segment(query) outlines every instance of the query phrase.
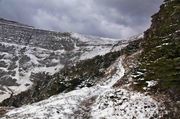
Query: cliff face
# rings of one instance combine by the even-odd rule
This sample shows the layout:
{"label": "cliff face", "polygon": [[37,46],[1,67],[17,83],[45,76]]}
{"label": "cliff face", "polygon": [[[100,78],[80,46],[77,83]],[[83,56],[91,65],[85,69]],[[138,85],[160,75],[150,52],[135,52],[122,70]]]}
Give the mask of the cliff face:
{"label": "cliff face", "polygon": [[[178,0],[167,0],[161,7],[160,11],[156,14],[152,16],[152,24],[150,28],[145,33],[144,41],[143,41],[142,45],[143,51],[139,59],[140,63],[140,70],[144,70],[143,76],[140,78],[145,78],[143,79],[145,80],[141,82],[143,84],[144,81],[155,81],[159,82],[156,90],[173,90],[176,92],[175,90],[179,90],[180,81],[179,76],[180,78],[180,68],[179,70],[180,62],[180,10],[180,1]],[[178,95],[177,99],[179,100],[180,98]],[[180,93],[176,93],[177,95]]]}
{"label": "cliff face", "polygon": [[[134,73],[135,74],[138,76],[133,79],[138,83],[135,86],[136,89],[141,91],[145,91],[149,90],[151,92],[156,94],[156,95],[160,94],[164,94],[170,98],[171,98],[171,102],[164,102],[170,107],[168,107],[170,110],[174,108],[173,113],[171,118],[177,118],[174,113],[178,114],[177,110],[180,110],[180,107],[178,102],[180,101],[180,1],[178,0],[166,0],[164,4],[160,6],[160,11],[154,15],[152,17],[152,24],[150,28],[145,33],[144,40],[142,44],[143,51],[139,58],[139,62],[140,64],[139,66]],[[150,87],[146,88],[150,83],[154,82],[154,84]],[[172,101],[173,102],[175,103],[171,105]]]}

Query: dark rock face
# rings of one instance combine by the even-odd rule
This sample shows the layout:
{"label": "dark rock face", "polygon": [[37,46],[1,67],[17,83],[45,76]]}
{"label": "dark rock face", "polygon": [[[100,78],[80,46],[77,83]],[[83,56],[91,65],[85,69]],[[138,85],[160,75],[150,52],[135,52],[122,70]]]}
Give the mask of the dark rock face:
{"label": "dark rock face", "polygon": [[143,42],[142,46],[144,50],[140,58],[140,62],[141,62],[140,68],[145,69],[147,69],[146,70],[144,75],[145,81],[154,80],[158,81],[160,90],[168,89],[179,88],[180,82],[179,78],[180,76],[179,64],[180,60],[180,38],[179,34],[180,26],[180,22],[179,18],[180,16],[179,11],[180,13],[179,5],[180,7],[180,3],[178,0],[174,0],[172,1],[168,1],[164,3],[161,7],[160,11],[156,14],[152,16],[152,24],[149,30],[148,29],[145,33],[144,44]]}
{"label": "dark rock face", "polygon": [[[139,62],[140,64],[138,68],[137,67],[133,74],[137,76],[133,79],[138,83],[135,86],[136,89],[141,91],[144,90],[143,87],[147,87],[149,85],[148,82],[152,82],[153,81],[157,83],[158,84],[151,87],[150,87],[149,91],[155,93],[156,95],[160,94],[164,94],[170,98],[172,100],[165,102],[165,103],[172,114],[167,116],[166,118],[180,118],[177,110],[180,110],[178,102],[180,101],[180,67],[179,69],[180,63],[180,1],[178,0],[166,0],[164,4],[160,6],[162,7],[161,8],[159,12],[152,16],[152,24],[150,28],[145,33],[144,41],[143,41],[142,45],[143,51],[139,58]],[[142,75],[137,75],[140,74]]]}
{"label": "dark rock face", "polygon": [[[7,97],[11,95],[8,91],[14,93],[14,95],[26,90],[26,89],[30,88],[37,79],[39,80],[39,78],[34,78],[34,74],[44,73],[49,73],[50,76],[57,72],[65,66],[71,66],[77,62],[81,61],[86,59],[96,57],[94,56],[104,54],[109,53],[113,45],[118,41],[108,40],[102,42],[100,38],[92,37],[87,38],[77,33],[75,38],[74,33],[62,33],[37,29],[20,23],[3,19],[0,19],[0,85],[5,88],[2,89],[4,90],[0,90],[1,93],[6,95],[2,95],[2,97]],[[18,87],[12,89],[8,86],[13,86]],[[88,56],[89,52],[93,55]]]}

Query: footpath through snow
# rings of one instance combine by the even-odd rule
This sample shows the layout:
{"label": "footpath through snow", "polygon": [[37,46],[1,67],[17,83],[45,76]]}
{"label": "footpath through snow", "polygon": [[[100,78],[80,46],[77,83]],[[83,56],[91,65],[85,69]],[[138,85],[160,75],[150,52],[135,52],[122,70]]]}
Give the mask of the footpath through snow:
{"label": "footpath through snow", "polygon": [[[40,119],[82,119],[87,118],[98,119],[102,118],[113,119],[131,119],[135,118],[140,119],[149,119],[152,117],[160,117],[159,110],[159,103],[150,97],[145,95],[141,93],[134,92],[123,89],[113,89],[112,86],[119,80],[124,76],[125,70],[122,65],[123,61],[122,55],[116,62],[107,69],[107,76],[99,82],[99,84],[89,88],[86,87],[72,91],[67,93],[63,93],[53,96],[48,99],[33,104],[20,107],[21,108],[14,109],[7,113],[2,119]],[[111,72],[115,70],[115,72]]]}

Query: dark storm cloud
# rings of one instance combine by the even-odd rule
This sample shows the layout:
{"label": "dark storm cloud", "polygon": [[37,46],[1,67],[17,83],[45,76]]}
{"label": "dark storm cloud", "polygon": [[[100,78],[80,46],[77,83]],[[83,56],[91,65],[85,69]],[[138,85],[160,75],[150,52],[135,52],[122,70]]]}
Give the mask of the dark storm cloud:
{"label": "dark storm cloud", "polygon": [[68,31],[73,32],[77,32],[87,34],[103,36],[104,37],[123,38],[142,32],[148,28],[150,24],[150,16],[155,13],[158,9],[160,4],[162,4],[162,0],[0,0],[0,17],[2,17],[28,24],[40,28],[54,30],[63,32]]}

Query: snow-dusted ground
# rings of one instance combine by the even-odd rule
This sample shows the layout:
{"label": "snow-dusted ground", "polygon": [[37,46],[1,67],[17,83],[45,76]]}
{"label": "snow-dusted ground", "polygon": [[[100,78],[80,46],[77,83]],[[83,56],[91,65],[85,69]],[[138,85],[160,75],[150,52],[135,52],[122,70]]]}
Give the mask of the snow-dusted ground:
{"label": "snow-dusted ground", "polygon": [[59,33],[59,32],[36,29],[33,27],[16,22],[0,18],[0,102],[5,99],[11,96],[19,93],[26,90],[32,86],[34,78],[31,74],[36,74],[40,72],[45,72],[51,74],[53,74],[57,72],[66,65],[70,65],[79,61],[87,59],[92,58],[98,55],[103,55],[109,52],[114,45],[118,42],[117,39],[111,39],[92,36],[86,36],[76,33]]}
{"label": "snow-dusted ground", "polygon": [[[53,59],[58,61],[55,64],[51,58],[51,62],[48,63],[50,64],[54,64],[54,66],[51,66],[47,67],[45,63],[43,63],[51,54],[55,52],[51,51],[45,49],[32,47],[20,45],[9,43],[0,42],[0,45],[7,47],[13,48],[13,51],[9,50],[9,52],[2,52],[0,51],[2,57],[0,60],[1,61],[5,61],[6,63],[6,67],[0,67],[1,72],[6,72],[8,73],[3,76],[1,76],[1,78],[6,77],[8,77],[15,80],[18,85],[14,85],[12,84],[8,86],[4,85],[1,86],[6,90],[0,90],[2,94],[1,96],[0,94],[0,101],[4,100],[5,99],[11,95],[13,91],[13,94],[17,94],[28,89],[32,84],[31,79],[30,77],[32,73],[45,72],[49,72],[47,73],[53,74],[58,71],[59,71],[59,69],[63,68],[63,65],[61,64],[59,59]],[[61,55],[61,52],[56,52],[55,56],[56,55]],[[11,72],[10,71],[15,73],[11,75],[7,72]],[[11,81],[9,78],[9,82],[11,82]],[[17,58],[16,59],[16,60],[13,59]],[[8,82],[8,80],[5,81]],[[23,52],[21,51],[24,50]],[[57,58],[59,57],[54,57]],[[12,67],[14,68],[9,68]]]}
{"label": "snow-dusted ground", "polygon": [[[92,58],[98,55],[103,55],[111,51],[112,48],[115,43],[117,43],[117,40],[101,38],[97,37],[89,36],[84,36],[80,34],[75,33],[71,33],[71,37],[66,40],[70,40],[70,42],[74,44],[74,48],[75,49],[68,51],[64,49],[55,50],[49,49],[44,48],[37,46],[25,45],[14,43],[12,41],[11,36],[10,38],[6,38],[7,40],[3,41],[0,40],[0,62],[4,63],[5,66],[3,68],[0,63],[0,73],[3,76],[0,76],[0,80],[5,80],[6,83],[0,84],[1,89],[0,90],[0,102],[9,97],[13,94],[14,95],[26,90],[32,86],[32,79],[33,81],[32,74],[34,73],[36,74],[40,72],[44,72],[48,73],[52,75],[57,72],[65,66],[63,65],[70,64],[70,62],[74,62],[73,63],[80,61],[80,60],[84,60]],[[57,36],[53,38],[57,40],[58,40],[63,43],[62,38]],[[9,84],[13,79],[14,83],[10,83],[10,86]],[[78,43],[82,45],[77,45]],[[13,72],[14,73],[9,73],[9,72]],[[8,40],[10,40],[11,42],[9,42]],[[103,41],[101,40],[104,39]],[[1,35],[0,38],[1,39]]]}
{"label": "snow-dusted ground", "polygon": [[106,70],[106,77],[100,80],[98,84],[92,87],[88,88],[86,87],[72,91],[67,93],[62,93],[58,95],[50,97],[50,98],[40,102],[20,107],[21,108],[14,109],[7,113],[2,119],[59,119],[72,119],[76,118],[81,119],[87,118],[98,119],[106,118],[107,119],[131,119],[135,118],[140,119],[149,119],[152,117],[157,117],[157,118],[161,116],[159,112],[159,103],[149,96],[136,92],[130,91],[123,89],[113,89],[112,86],[124,75],[125,71],[122,64],[123,62],[123,57],[121,56],[117,61]]}
{"label": "snow-dusted ground", "polygon": [[149,119],[158,115],[161,117],[161,115],[159,115],[159,108],[158,110],[159,105],[158,102],[157,102],[150,97],[140,93],[134,92],[129,91],[124,89],[111,89],[103,93],[98,97],[96,101],[93,105],[92,108],[92,112],[91,112],[94,119],[99,119],[104,117],[110,119],[134,119],[132,118],[141,119]]}

